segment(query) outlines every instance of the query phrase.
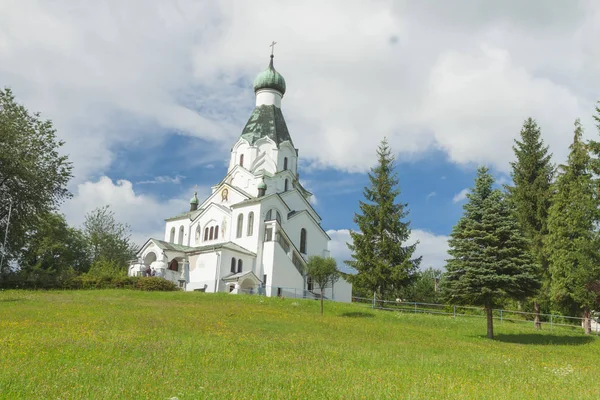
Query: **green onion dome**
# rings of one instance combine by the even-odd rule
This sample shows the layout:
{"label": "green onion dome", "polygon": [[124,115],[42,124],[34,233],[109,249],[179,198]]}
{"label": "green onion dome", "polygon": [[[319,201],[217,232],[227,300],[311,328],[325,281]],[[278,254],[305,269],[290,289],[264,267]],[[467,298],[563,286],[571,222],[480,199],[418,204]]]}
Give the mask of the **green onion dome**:
{"label": "green onion dome", "polygon": [[275,70],[273,66],[273,55],[271,55],[271,59],[268,68],[260,73],[254,80],[254,91],[256,92],[261,89],[272,89],[276,90],[280,92],[282,96],[285,94],[286,88],[286,84],[284,79],[282,75]]}
{"label": "green onion dome", "polygon": [[190,204],[198,204],[199,201],[197,196],[197,192],[195,190],[194,195],[190,200]]}
{"label": "green onion dome", "polygon": [[257,188],[260,189],[267,189],[267,186],[263,179],[258,185]]}

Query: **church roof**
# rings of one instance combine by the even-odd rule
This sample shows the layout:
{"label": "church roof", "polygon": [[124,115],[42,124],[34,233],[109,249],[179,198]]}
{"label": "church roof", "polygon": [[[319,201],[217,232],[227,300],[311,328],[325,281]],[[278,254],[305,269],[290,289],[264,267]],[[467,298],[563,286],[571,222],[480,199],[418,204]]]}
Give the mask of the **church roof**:
{"label": "church roof", "polygon": [[282,96],[285,94],[286,89],[286,85],[285,80],[280,73],[276,71],[273,65],[273,55],[271,55],[269,66],[256,77],[254,81],[254,90],[255,92],[262,89],[272,89],[276,90],[280,92]]}
{"label": "church roof", "polygon": [[191,247],[168,242],[162,240],[154,239],[149,239],[152,241],[162,250],[169,251],[176,251],[190,253],[200,252],[211,251],[218,249],[224,248],[242,253],[253,256],[256,256],[256,253],[252,252],[237,244],[232,242],[225,242],[208,245]]}
{"label": "church roof", "polygon": [[245,139],[252,145],[259,139],[267,137],[274,141],[278,147],[283,141],[288,141],[293,145],[292,140],[290,135],[284,118],[281,109],[273,105],[259,105],[253,111],[240,137]]}
{"label": "church roof", "polygon": [[183,219],[187,217],[191,220],[192,220],[201,213],[204,209],[196,209],[198,210],[185,212],[176,215],[172,217],[166,218],[165,221],[169,221]]}
{"label": "church roof", "polygon": [[243,272],[232,274],[221,279],[226,282],[233,282],[241,280],[239,279],[245,277],[249,277],[253,278],[257,283],[263,282],[251,271],[245,271],[247,272]]}

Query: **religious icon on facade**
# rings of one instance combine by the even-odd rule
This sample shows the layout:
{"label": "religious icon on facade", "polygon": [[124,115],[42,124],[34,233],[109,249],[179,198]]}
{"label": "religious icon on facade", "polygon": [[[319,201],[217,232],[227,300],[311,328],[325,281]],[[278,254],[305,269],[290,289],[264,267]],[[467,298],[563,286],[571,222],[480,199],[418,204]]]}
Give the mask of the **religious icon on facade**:
{"label": "religious icon on facade", "polygon": [[228,201],[228,189],[226,188],[224,188],[221,193],[221,198],[222,202]]}

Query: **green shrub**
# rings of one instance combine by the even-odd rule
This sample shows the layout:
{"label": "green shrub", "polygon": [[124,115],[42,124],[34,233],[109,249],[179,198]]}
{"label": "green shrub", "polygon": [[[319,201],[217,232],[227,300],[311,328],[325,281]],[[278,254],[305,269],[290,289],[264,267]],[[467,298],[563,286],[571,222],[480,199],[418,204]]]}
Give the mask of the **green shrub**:
{"label": "green shrub", "polygon": [[139,277],[136,283],[136,288],[140,290],[149,291],[175,291],[180,289],[172,282],[159,277]]}
{"label": "green shrub", "polygon": [[73,278],[64,288],[73,289],[129,289],[149,291],[174,291],[179,288],[173,283],[162,278],[156,277],[136,277],[118,276],[114,277],[103,275],[98,276],[85,274]]}

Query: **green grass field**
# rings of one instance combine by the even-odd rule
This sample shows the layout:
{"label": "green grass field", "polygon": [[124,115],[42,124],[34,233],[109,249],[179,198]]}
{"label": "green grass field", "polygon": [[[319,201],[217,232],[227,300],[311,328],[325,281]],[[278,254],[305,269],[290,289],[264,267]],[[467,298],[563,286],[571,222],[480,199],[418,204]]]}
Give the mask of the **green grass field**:
{"label": "green grass field", "polygon": [[220,294],[147,292],[105,290],[64,292],[0,291],[0,399],[199,399],[203,398],[254,399],[319,398],[370,399],[465,399],[599,399],[600,393],[596,380],[600,373],[600,339],[584,336],[579,329],[558,328],[538,333],[529,325],[496,322],[496,340],[485,339],[485,319],[373,311],[365,305],[326,303],[324,317],[320,316],[317,301]]}

